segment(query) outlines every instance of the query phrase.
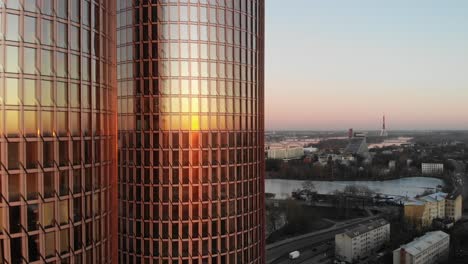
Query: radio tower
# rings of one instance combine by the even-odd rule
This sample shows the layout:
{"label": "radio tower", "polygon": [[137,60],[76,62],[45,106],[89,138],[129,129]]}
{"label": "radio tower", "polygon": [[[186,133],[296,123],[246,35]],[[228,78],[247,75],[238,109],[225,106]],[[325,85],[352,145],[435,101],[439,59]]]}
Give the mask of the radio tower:
{"label": "radio tower", "polygon": [[383,120],[382,129],[380,135],[382,137],[387,137],[388,135],[387,131],[386,130],[386,126],[385,115],[383,115]]}

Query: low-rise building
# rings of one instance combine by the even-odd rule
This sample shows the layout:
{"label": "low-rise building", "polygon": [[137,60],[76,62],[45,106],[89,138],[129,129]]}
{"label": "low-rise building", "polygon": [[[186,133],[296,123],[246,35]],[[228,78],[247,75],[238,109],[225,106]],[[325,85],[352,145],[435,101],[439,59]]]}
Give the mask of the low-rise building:
{"label": "low-rise building", "polygon": [[417,238],[408,244],[404,245],[397,249],[393,253],[393,264],[430,264],[437,263],[442,260],[446,259],[448,257],[450,236],[442,231],[435,231],[433,232],[427,232],[424,236]]}
{"label": "low-rise building", "polygon": [[423,175],[427,175],[442,174],[444,171],[444,164],[438,163],[422,163],[421,166],[421,170]]}
{"label": "low-rise building", "polygon": [[441,192],[436,193],[417,198],[407,199],[403,202],[405,219],[419,227],[426,227],[431,225],[434,219],[449,219],[455,222],[461,219],[462,213],[462,198],[460,194],[448,194]]}
{"label": "low-rise building", "polygon": [[304,148],[304,153],[307,154],[316,153],[318,150],[318,148],[312,147],[308,147]]}
{"label": "low-rise building", "polygon": [[366,137],[356,137],[351,139],[350,139],[348,144],[346,148],[344,149],[343,154],[348,155],[357,155],[367,159],[370,158],[370,155],[367,143]]}
{"label": "low-rise building", "polygon": [[462,218],[462,212],[463,208],[462,207],[462,203],[463,199],[461,194],[457,192],[449,195],[447,195],[446,199],[445,214],[446,218],[447,218],[456,222]]}
{"label": "low-rise building", "polygon": [[272,159],[296,159],[300,158],[304,156],[304,148],[301,146],[289,145],[287,146],[271,146],[266,149],[267,157],[267,158]]}
{"label": "low-rise building", "polygon": [[335,255],[338,260],[352,263],[370,255],[382,247],[383,244],[390,239],[390,225],[385,219],[377,219],[358,226],[345,232],[335,236]]}

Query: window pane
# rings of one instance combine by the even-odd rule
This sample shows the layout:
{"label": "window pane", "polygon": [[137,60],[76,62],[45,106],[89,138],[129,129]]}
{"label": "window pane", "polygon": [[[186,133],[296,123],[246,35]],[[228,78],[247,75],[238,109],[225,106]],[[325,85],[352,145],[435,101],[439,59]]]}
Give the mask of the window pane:
{"label": "window pane", "polygon": [[57,0],[58,10],[58,17],[63,18],[67,18],[68,14],[68,1],[66,0],[59,0],[58,2]]}
{"label": "window pane", "polygon": [[71,0],[71,20],[76,21],[74,22],[79,22],[80,14],[80,0]]}
{"label": "window pane", "polygon": [[[73,136],[78,136],[80,133],[80,122],[81,122],[79,113],[73,112],[70,115],[71,120],[70,121],[70,132],[72,135]],[[76,156],[75,154],[74,157]]]}
{"label": "window pane", "polygon": [[57,42],[57,46],[60,47],[65,48],[67,47],[68,37],[68,30],[67,25],[62,23],[58,23]]}
{"label": "window pane", "polygon": [[7,8],[12,9],[14,9],[19,10],[20,8],[19,0],[8,0],[7,3]]}
{"label": "window pane", "polygon": [[47,50],[42,50],[41,53],[41,74],[46,75],[52,75],[52,52]]}
{"label": "window pane", "polygon": [[9,200],[10,202],[15,201],[19,201],[20,195],[20,175],[18,174],[10,174],[8,177],[8,182]]}
{"label": "window pane", "polygon": [[7,135],[11,137],[15,137],[18,136],[19,132],[19,111],[14,111],[8,110],[10,111],[5,111],[6,113],[6,125],[5,130]]}
{"label": "window pane", "polygon": [[[28,236],[28,247],[29,261],[31,262],[39,260],[40,257],[39,256],[40,253],[39,248],[39,235]],[[28,212],[30,211],[29,208],[29,207],[33,207],[33,205],[29,205],[28,208]],[[34,229],[32,230],[38,230],[36,229],[38,228]],[[32,222],[35,220],[31,220]],[[37,205],[34,206],[37,207]],[[38,211],[37,208],[36,211]]]}
{"label": "window pane", "polygon": [[85,53],[89,53],[90,51],[90,32],[87,30],[83,30],[82,33],[81,38],[82,36],[82,51]]}
{"label": "window pane", "polygon": [[57,52],[56,54],[57,64],[56,62],[57,76],[60,77],[66,77],[67,75],[67,67],[68,67],[66,54],[61,52]]}
{"label": "window pane", "polygon": [[60,253],[64,254],[67,253],[68,253],[69,247],[69,236],[68,229],[65,229],[60,231]]}
{"label": "window pane", "polygon": [[24,48],[24,56],[23,67],[24,73],[29,74],[35,74],[36,64],[35,66],[36,56],[36,50],[32,48]]}
{"label": "window pane", "polygon": [[8,142],[8,169],[15,169],[19,168],[19,158],[20,154],[19,143],[14,142],[10,142],[9,144]]}
{"label": "window pane", "polygon": [[26,166],[28,169],[31,168],[36,168],[38,163],[38,153],[37,142],[27,142],[26,145]]}
{"label": "window pane", "polygon": [[[21,237],[19,238],[12,238],[10,244],[11,242],[10,248],[10,252],[12,263],[22,263],[22,239]],[[11,220],[11,216],[10,214],[10,218]]]}
{"label": "window pane", "polygon": [[25,42],[34,43],[36,39],[36,19],[33,17],[27,17],[27,15],[24,19],[24,40]]}
{"label": "window pane", "polygon": [[79,57],[75,55],[71,55],[70,60],[71,58],[70,65],[70,77],[73,79],[79,79],[79,68],[80,66],[79,61]]}
{"label": "window pane", "polygon": [[5,70],[6,72],[17,73],[19,72],[19,58],[18,47],[11,46],[7,46],[6,49],[6,56]]}
{"label": "window pane", "polygon": [[28,173],[27,176],[27,198],[28,200],[32,200],[37,199],[37,194],[38,190],[37,186],[38,184],[37,177],[37,173]]}
{"label": "window pane", "polygon": [[[61,173],[60,171],[59,188],[60,195],[68,195],[69,191],[69,176],[68,171],[62,171]],[[68,217],[68,203],[67,205],[67,219]],[[66,144],[69,142],[65,143]],[[61,214],[63,214],[62,212]]]}
{"label": "window pane", "polygon": [[80,45],[80,41],[79,28],[72,26],[71,29],[71,33],[70,31],[71,36],[70,45],[72,50],[79,50]]}
{"label": "window pane", "polygon": [[37,135],[37,131],[38,131],[36,115],[38,113],[35,111],[24,111],[24,134],[27,136],[33,136]]}
{"label": "window pane", "polygon": [[55,231],[48,233],[45,236],[45,251],[46,257],[51,257],[55,256]]}
{"label": "window pane", "polygon": [[53,105],[52,96],[52,83],[49,81],[41,81],[41,105],[44,106],[51,106]]}
{"label": "window pane", "polygon": [[69,216],[68,207],[68,200],[63,200],[65,201],[60,201],[59,205],[60,223],[61,224],[66,224],[68,221]]}
{"label": "window pane", "polygon": [[54,156],[54,148],[53,150],[54,145],[53,142],[44,142],[43,145],[43,166],[46,167],[51,167],[53,166]]}
{"label": "window pane", "polygon": [[[43,179],[44,191],[44,197],[49,198],[54,196],[55,187],[54,189],[54,173],[52,172],[46,172],[48,173],[44,173]],[[50,223],[51,220],[48,220],[43,223],[46,224]],[[46,213],[43,215],[49,219],[47,214]],[[54,214],[53,213],[50,217],[50,218],[54,218]],[[53,208],[54,203],[51,203]]]}
{"label": "window pane", "polygon": [[5,36],[7,40],[16,41],[20,40],[19,39],[19,16],[17,15],[7,14],[6,19],[7,17],[6,26],[6,32]]}
{"label": "window pane", "polygon": [[52,9],[53,3],[52,5],[52,0],[42,0],[42,2],[41,9],[43,14],[52,15]]}
{"label": "window pane", "polygon": [[71,107],[78,108],[76,107],[80,107],[80,92],[78,84],[70,84],[70,97]]}
{"label": "window pane", "polygon": [[90,14],[89,16],[90,10],[90,3],[86,1],[81,1],[83,5],[82,14],[82,20],[83,24],[88,25],[89,27],[90,23]]}
{"label": "window pane", "polygon": [[36,12],[36,0],[24,0],[24,9],[27,10],[25,11]]}
{"label": "window pane", "polygon": [[31,105],[36,105],[36,97],[35,80],[31,80],[27,79],[25,81],[24,79],[23,92],[23,104],[26,105],[33,106]]}
{"label": "window pane", "polygon": [[47,45],[51,45],[52,43],[52,21],[48,20],[42,19],[42,23],[41,28],[42,28],[41,39],[41,43]]}
{"label": "window pane", "polygon": [[[59,136],[65,136],[67,135],[68,127],[67,112],[57,112],[56,119],[57,117],[57,131]],[[61,156],[62,158],[62,154],[60,154]]]}
{"label": "window pane", "polygon": [[19,105],[19,94],[18,79],[10,78],[6,78],[5,100],[5,103],[8,105]]}
{"label": "window pane", "polygon": [[57,94],[56,102],[57,106],[62,107],[66,107],[68,104],[68,99],[67,101],[68,96],[66,83],[61,82],[57,82],[56,86]]}
{"label": "window pane", "polygon": [[42,135],[47,136],[51,136],[52,134],[53,129],[52,116],[52,112],[42,111],[41,116],[42,134]]}

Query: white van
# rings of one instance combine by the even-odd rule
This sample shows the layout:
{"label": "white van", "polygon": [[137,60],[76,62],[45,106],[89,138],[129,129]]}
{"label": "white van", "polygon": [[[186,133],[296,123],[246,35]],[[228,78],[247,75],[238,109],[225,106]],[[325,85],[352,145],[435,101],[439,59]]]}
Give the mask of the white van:
{"label": "white van", "polygon": [[289,255],[289,259],[295,259],[299,258],[300,254],[300,252],[298,251],[292,251],[294,252],[290,252]]}

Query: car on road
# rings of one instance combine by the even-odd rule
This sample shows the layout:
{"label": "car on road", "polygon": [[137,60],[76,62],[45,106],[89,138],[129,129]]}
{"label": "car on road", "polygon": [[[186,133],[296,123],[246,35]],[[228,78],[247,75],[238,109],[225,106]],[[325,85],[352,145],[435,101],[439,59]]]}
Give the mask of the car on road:
{"label": "car on road", "polygon": [[290,252],[289,255],[289,259],[291,259],[291,260],[299,258],[300,254],[300,252],[298,251],[292,251],[294,252]]}

